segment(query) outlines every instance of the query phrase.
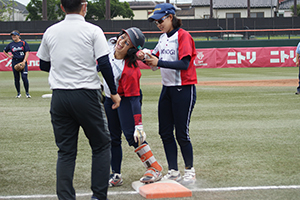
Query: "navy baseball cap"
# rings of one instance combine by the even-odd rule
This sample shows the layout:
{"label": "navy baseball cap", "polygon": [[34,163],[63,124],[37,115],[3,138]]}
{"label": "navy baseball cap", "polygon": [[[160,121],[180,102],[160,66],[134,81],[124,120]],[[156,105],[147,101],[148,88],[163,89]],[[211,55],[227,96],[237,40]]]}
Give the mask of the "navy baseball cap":
{"label": "navy baseball cap", "polygon": [[175,15],[175,8],[172,4],[166,3],[160,3],[162,4],[157,4],[154,9],[154,11],[148,19],[148,21],[153,22],[155,20],[156,20],[160,19],[166,15],[171,14]]}
{"label": "navy baseball cap", "polygon": [[14,31],[13,32],[12,31],[10,35],[16,35],[20,36],[20,34],[18,32]]}

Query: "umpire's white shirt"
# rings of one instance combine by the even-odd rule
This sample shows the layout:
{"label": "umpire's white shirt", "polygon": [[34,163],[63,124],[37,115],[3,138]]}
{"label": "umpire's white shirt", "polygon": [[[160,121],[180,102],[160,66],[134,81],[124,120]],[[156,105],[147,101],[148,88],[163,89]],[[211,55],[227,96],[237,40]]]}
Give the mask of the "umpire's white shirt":
{"label": "umpire's white shirt", "polygon": [[37,55],[40,59],[51,63],[51,68],[49,74],[49,83],[51,89],[100,89],[101,82],[96,69],[96,59],[102,56],[109,54],[109,50],[107,42],[103,32],[101,28],[85,21],[84,17],[78,14],[67,14],[64,20],[48,28],[45,32],[40,46],[38,50]]}

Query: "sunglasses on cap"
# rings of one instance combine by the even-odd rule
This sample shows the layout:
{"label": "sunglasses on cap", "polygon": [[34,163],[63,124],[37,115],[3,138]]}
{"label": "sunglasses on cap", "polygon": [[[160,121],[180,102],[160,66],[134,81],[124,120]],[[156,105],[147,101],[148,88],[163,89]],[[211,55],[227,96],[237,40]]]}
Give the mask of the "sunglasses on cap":
{"label": "sunglasses on cap", "polygon": [[14,31],[13,33],[12,31],[10,35],[16,35],[20,36],[20,34]]}
{"label": "sunglasses on cap", "polygon": [[164,22],[165,19],[169,17],[169,15],[167,15],[158,20],[154,20],[153,23],[156,23],[154,24],[158,25]]}

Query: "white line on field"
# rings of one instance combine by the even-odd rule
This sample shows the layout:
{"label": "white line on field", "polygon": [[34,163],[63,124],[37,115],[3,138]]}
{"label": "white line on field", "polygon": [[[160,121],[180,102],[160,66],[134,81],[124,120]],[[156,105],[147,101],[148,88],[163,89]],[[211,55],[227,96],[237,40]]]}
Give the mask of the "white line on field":
{"label": "white line on field", "polygon": [[233,191],[250,190],[266,190],[283,189],[300,189],[300,185],[290,185],[288,186],[262,186],[244,187],[234,187],[216,188],[203,188],[191,189],[191,190],[196,192],[211,191],[217,191],[215,192],[224,191]]}
{"label": "white line on field", "polygon": [[[252,190],[267,190],[286,189],[300,189],[300,185],[288,185],[286,186],[263,186],[243,187],[234,187],[214,188],[203,188],[191,189],[191,191],[196,192],[214,192],[229,191],[233,191]],[[20,195],[16,196],[0,196],[0,199],[33,199],[50,198],[54,198],[57,196],[55,195]],[[119,192],[108,192],[108,195],[115,195],[134,194],[139,194],[135,191],[121,191]],[[91,193],[77,193],[76,196],[90,196],[93,194]]]}

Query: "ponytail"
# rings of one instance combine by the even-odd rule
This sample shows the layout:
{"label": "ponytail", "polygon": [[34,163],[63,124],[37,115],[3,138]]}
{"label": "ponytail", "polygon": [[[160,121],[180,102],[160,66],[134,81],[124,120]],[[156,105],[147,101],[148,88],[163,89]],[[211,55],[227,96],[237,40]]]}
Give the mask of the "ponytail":
{"label": "ponytail", "polygon": [[182,20],[178,18],[174,15],[172,15],[173,17],[172,21],[172,25],[174,29],[178,28],[182,26]]}

